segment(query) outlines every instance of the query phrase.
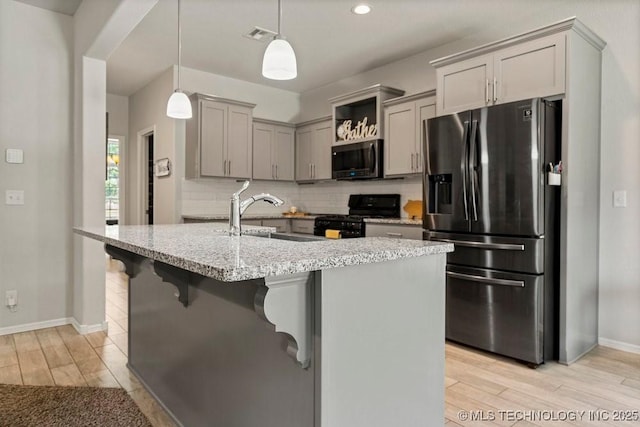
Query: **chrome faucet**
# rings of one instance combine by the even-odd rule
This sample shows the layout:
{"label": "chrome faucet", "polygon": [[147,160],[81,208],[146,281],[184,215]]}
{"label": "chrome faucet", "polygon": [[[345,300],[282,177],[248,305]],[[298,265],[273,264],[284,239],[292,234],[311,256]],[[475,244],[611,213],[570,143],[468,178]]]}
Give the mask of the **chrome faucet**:
{"label": "chrome faucet", "polygon": [[284,203],[281,199],[272,195],[265,193],[257,194],[246,199],[241,202],[240,199],[240,194],[247,189],[250,183],[249,181],[245,181],[241,189],[234,193],[231,197],[230,203],[229,226],[229,235],[234,236],[239,236],[241,233],[241,218],[246,209],[254,203],[258,201],[263,200],[276,206],[280,206]]}

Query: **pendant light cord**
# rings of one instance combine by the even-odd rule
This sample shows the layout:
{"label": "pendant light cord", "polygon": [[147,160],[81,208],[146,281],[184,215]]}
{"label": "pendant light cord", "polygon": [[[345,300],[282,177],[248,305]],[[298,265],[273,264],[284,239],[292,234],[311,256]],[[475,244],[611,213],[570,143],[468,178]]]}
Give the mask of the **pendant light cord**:
{"label": "pendant light cord", "polygon": [[181,0],[178,0],[178,90],[181,90],[181,49],[182,51],[181,42]]}
{"label": "pendant light cord", "polygon": [[278,36],[281,36],[281,21],[282,15],[281,0],[278,0]]}

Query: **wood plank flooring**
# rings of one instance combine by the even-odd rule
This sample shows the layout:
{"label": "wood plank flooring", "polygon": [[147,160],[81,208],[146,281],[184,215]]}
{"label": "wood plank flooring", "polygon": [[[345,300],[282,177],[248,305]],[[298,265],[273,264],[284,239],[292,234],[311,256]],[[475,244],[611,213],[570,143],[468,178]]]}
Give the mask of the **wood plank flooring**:
{"label": "wood plank flooring", "polygon": [[[551,362],[534,370],[508,359],[448,343],[446,347],[445,408],[445,426],[514,426],[518,427],[539,426],[640,426],[640,421],[615,419],[616,415],[636,416],[640,410],[640,355],[622,352],[605,347],[598,347],[569,367]],[[108,387],[124,387],[154,425],[163,427],[175,425],[161,407],[146,391],[126,367],[127,343],[127,277],[119,271],[117,262],[108,262],[106,308],[109,331],[80,336],[70,325],[5,336],[0,336],[0,384],[84,385]]]}

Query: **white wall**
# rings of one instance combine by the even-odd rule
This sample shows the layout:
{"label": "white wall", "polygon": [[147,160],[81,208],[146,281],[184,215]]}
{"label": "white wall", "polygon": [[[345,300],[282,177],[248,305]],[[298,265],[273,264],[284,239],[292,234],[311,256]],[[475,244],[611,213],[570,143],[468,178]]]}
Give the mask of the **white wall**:
{"label": "white wall", "polygon": [[[12,1],[1,1],[0,6],[0,143],[0,194],[0,295],[2,299],[0,310],[0,334],[9,332],[13,326],[66,318],[71,314],[71,267],[72,263],[71,240],[72,199],[72,94],[73,25],[71,17]],[[4,194],[7,189],[25,190],[25,206],[8,206],[4,204]],[[19,291],[18,311],[12,314],[4,305],[4,292],[10,288]],[[8,148],[24,149],[24,164],[6,164],[3,151]]]}
{"label": "white wall", "polygon": [[[146,129],[155,128],[154,139],[154,159],[169,158],[173,166],[177,164],[176,157],[175,129],[174,120],[166,116],[166,103],[173,90],[173,69],[169,68],[146,86],[130,97],[130,108],[128,140],[127,161],[127,224],[138,224],[141,213],[140,199],[146,196],[142,188],[144,181],[139,173],[145,173],[140,168],[140,154],[145,154],[141,150],[138,134]],[[167,177],[154,177],[154,223],[160,224],[173,223],[177,222],[176,213],[179,209],[179,201],[176,197],[176,182],[180,180],[175,172]]]}
{"label": "white wall", "polygon": [[106,103],[106,110],[109,114],[108,131],[110,135],[114,135],[128,137],[129,129],[129,97],[111,94],[107,94]]}

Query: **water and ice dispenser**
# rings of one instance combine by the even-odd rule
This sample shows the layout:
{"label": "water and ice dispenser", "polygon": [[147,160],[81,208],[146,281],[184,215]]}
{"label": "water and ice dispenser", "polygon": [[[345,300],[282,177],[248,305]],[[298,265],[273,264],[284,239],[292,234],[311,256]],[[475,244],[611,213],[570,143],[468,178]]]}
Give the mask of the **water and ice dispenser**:
{"label": "water and ice dispenser", "polygon": [[429,197],[427,208],[429,214],[452,214],[452,174],[433,174],[428,176],[428,183],[429,189],[428,193]]}

